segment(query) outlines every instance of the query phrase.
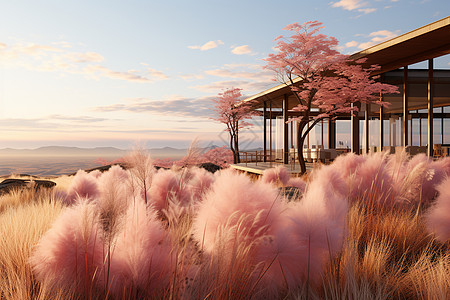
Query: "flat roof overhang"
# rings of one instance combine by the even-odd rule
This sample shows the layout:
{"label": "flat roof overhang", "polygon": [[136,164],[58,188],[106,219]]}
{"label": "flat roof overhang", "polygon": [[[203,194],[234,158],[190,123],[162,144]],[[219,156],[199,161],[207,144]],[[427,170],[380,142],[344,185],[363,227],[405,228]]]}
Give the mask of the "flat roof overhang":
{"label": "flat roof overhang", "polygon": [[[444,55],[450,54],[450,16],[445,18],[364,50],[352,55],[352,59],[367,58],[366,65],[378,64],[382,67],[374,75],[385,73],[383,82],[399,85],[399,94],[384,96],[385,101],[390,102],[390,107],[386,109],[386,113],[396,113],[402,110],[402,70],[397,70],[407,65],[412,64]],[[298,101],[292,93],[287,85],[281,84],[242,100],[251,104],[255,109],[263,108],[265,101],[271,101],[272,108],[281,108],[284,97],[288,96],[288,111],[297,106]],[[409,110],[426,108],[427,102],[427,70],[417,70],[409,69],[408,74],[408,80],[410,88],[409,97]],[[450,105],[450,70],[434,70],[434,84],[436,89],[434,97],[434,107]],[[373,112],[379,108],[371,107]]]}
{"label": "flat roof overhang", "polygon": [[364,65],[369,66],[375,64],[381,65],[381,69],[375,72],[374,75],[379,74],[430,59],[449,54],[450,52],[450,16],[437,21],[409,32],[351,55],[351,58],[357,60],[365,57],[367,60]]}

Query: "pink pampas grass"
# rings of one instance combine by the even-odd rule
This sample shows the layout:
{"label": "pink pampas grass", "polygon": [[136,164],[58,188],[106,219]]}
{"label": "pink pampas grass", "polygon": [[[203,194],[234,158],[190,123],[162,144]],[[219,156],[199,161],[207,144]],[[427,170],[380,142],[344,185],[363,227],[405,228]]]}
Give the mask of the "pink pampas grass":
{"label": "pink pampas grass", "polygon": [[168,208],[169,203],[169,199],[175,200],[181,205],[188,205],[190,201],[190,194],[187,188],[185,183],[177,172],[170,170],[166,170],[160,169],[153,177],[152,184],[149,190],[150,199],[150,203],[154,206],[156,210],[161,211]]}
{"label": "pink pampas grass", "polygon": [[137,149],[124,158],[125,163],[128,165],[130,174],[130,187],[133,191],[134,195],[140,194],[144,199],[147,204],[149,199],[148,193],[151,183],[154,172],[153,162],[151,158],[149,153],[141,149]]}
{"label": "pink pampas grass", "polygon": [[450,160],[446,159],[434,161],[424,154],[420,154],[413,156],[410,160],[400,161],[396,161],[394,166],[400,169],[394,172],[394,178],[398,201],[401,201],[409,203],[422,203],[429,205],[436,196],[437,194],[437,187],[447,176],[448,168]]}
{"label": "pink pampas grass", "polygon": [[392,177],[387,167],[387,152],[377,152],[366,155],[366,159],[357,166],[355,174],[351,177],[350,190],[350,194],[349,196],[352,201],[359,199],[366,202],[370,201],[374,204],[383,206],[388,204],[392,204],[394,200],[393,195],[393,182]]}
{"label": "pink pampas grass", "polygon": [[131,204],[126,214],[124,226],[122,230],[118,235],[115,250],[111,262],[111,290],[114,295],[120,299],[124,297],[138,298],[143,297],[143,298],[156,297],[158,292],[163,291],[168,285],[173,266],[172,264],[171,247],[167,234],[156,217],[156,213],[151,207],[147,207],[142,198]]}
{"label": "pink pampas grass", "polygon": [[290,178],[286,184],[286,186],[290,186],[295,187],[299,190],[299,196],[303,194],[306,188],[307,184],[302,178],[298,177],[292,177],[294,178]]}
{"label": "pink pampas grass", "polygon": [[446,178],[437,188],[439,194],[433,206],[429,210],[426,214],[426,223],[429,231],[435,234],[438,240],[444,243],[450,240],[450,214],[449,216],[450,208],[450,189],[448,188],[450,184],[450,178]]}
{"label": "pink pampas grass", "polygon": [[209,189],[214,180],[215,179],[213,174],[202,168],[193,167],[190,171],[194,174],[193,175],[192,179],[188,181],[188,187],[192,195],[193,201],[196,202],[201,200],[201,198],[205,192]]}
{"label": "pink pampas grass", "polygon": [[357,155],[353,153],[346,153],[348,154],[338,156],[335,160],[332,165],[341,172],[343,178],[347,178],[351,176],[351,175],[355,173],[358,166],[366,160],[366,156],[364,155]]}
{"label": "pink pampas grass", "polygon": [[99,178],[102,174],[103,173],[99,170],[95,170],[90,172],[89,171],[89,175],[94,176],[92,177]]}
{"label": "pink pampas grass", "polygon": [[116,165],[111,167],[108,171],[102,174],[98,181],[100,193],[99,197],[96,200],[97,208],[104,227],[104,231],[108,233],[108,235],[114,235],[118,228],[121,216],[123,215],[132,199],[129,194],[127,185],[128,179],[128,173],[119,166]]}
{"label": "pink pampas grass", "polygon": [[232,251],[235,244],[240,243],[250,244],[278,225],[282,221],[280,218],[283,207],[276,188],[261,182],[252,183],[248,177],[242,174],[237,174],[227,170],[223,170],[217,175],[216,179],[211,188],[205,195],[202,202],[199,206],[198,212],[193,225],[193,231],[195,239],[200,243],[200,247],[211,253],[220,244],[228,251]]}
{"label": "pink pampas grass", "polygon": [[278,226],[271,232],[270,237],[264,239],[264,243],[257,247],[256,261],[259,265],[260,272],[266,271],[262,279],[261,287],[268,297],[273,297],[277,290],[285,288],[293,289],[308,281],[315,283],[319,282],[325,263],[341,249],[346,232],[345,223],[348,206],[346,198],[348,190],[340,172],[331,166],[324,166],[314,174],[301,201],[289,203],[287,208],[282,217],[283,221],[282,225]]}
{"label": "pink pampas grass", "polygon": [[66,197],[64,202],[69,205],[74,203],[77,198],[86,198],[92,200],[98,197],[100,193],[97,182],[97,178],[93,176],[89,172],[89,174],[82,170],[79,170],[74,177],[71,184],[68,189],[67,193],[67,197]]}
{"label": "pink pampas grass", "polygon": [[52,286],[67,288],[74,287],[83,295],[89,294],[96,285],[103,266],[103,246],[101,230],[98,223],[98,218],[94,204],[85,200],[79,202],[72,207],[66,209],[54,223],[51,228],[40,240],[30,258],[30,262],[38,280],[45,282]]}
{"label": "pink pampas grass", "polygon": [[[297,225],[292,227],[299,239],[304,242],[306,237],[310,237],[311,253],[317,254],[316,258],[316,262],[323,261],[325,253],[333,255],[341,249],[342,244],[345,233],[345,223],[348,210],[347,189],[345,182],[341,176],[341,172],[330,166],[326,166],[321,169],[317,175],[309,185],[301,202],[293,204],[293,207],[290,213],[290,218],[293,223]],[[312,270],[313,275],[319,273]],[[317,266],[322,265],[318,263]]]}
{"label": "pink pampas grass", "polygon": [[283,166],[278,166],[274,168],[266,169],[263,173],[261,180],[265,183],[273,183],[273,184],[285,186],[289,180],[290,179],[290,175],[286,168]]}

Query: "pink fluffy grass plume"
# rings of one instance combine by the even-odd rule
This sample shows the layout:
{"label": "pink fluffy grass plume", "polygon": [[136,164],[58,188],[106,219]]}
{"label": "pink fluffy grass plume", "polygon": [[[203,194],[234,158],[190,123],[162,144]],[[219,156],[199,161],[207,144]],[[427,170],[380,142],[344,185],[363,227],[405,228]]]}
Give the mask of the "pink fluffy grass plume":
{"label": "pink fluffy grass plume", "polygon": [[366,160],[367,156],[363,155],[357,155],[353,153],[346,153],[348,154],[338,156],[335,160],[332,165],[341,172],[343,178],[347,178],[356,172],[356,170],[360,164],[364,162]]}
{"label": "pink fluffy grass plume", "polygon": [[426,221],[427,227],[430,232],[435,233],[437,239],[443,243],[450,241],[450,189],[448,188],[450,184],[450,178],[446,178],[441,184],[437,186],[437,188],[439,195],[436,199],[435,203],[429,210],[426,215]]}
{"label": "pink fluffy grass plume", "polygon": [[307,184],[302,178],[298,177],[292,177],[294,178],[290,178],[287,183],[286,186],[296,187],[298,190],[299,196],[303,195],[304,192],[306,188]]}
{"label": "pink fluffy grass plume", "polygon": [[100,193],[98,185],[98,181],[96,177],[94,177],[91,173],[87,173],[83,170],[79,170],[74,177],[68,189],[66,198],[64,202],[69,205],[74,203],[78,198],[84,198],[92,200],[98,197]]}
{"label": "pink fluffy grass plume", "polygon": [[264,268],[269,267],[261,282],[267,291],[283,288],[287,284],[288,288],[293,288],[305,282],[309,278],[310,282],[316,283],[320,281],[323,268],[327,260],[334,255],[341,249],[345,235],[345,223],[348,206],[346,198],[346,187],[339,171],[327,165],[317,172],[308,186],[301,202],[291,202],[285,214],[283,226],[278,226],[274,231],[270,239],[266,239],[265,245],[258,248],[258,260]]}
{"label": "pink fluffy grass plume", "polygon": [[190,201],[191,196],[186,186],[186,182],[183,180],[181,180],[180,174],[171,170],[167,170],[161,169],[154,175],[151,186],[149,190],[150,199],[150,203],[154,206],[156,210],[161,211],[165,209],[167,210],[169,205],[169,200],[175,201],[181,205],[187,205]]}
{"label": "pink fluffy grass plume", "polygon": [[193,230],[195,239],[199,242],[201,247],[210,253],[214,251],[219,246],[228,251],[232,251],[236,244],[251,244],[264,235],[270,232],[282,222],[281,213],[283,210],[283,203],[278,196],[278,190],[271,185],[260,182],[253,183],[246,175],[234,173],[230,170],[225,170],[220,172],[210,189],[205,195],[202,203],[200,203],[197,215],[194,221]]}
{"label": "pink fluffy grass plume", "polygon": [[268,169],[264,171],[261,180],[265,183],[272,183],[278,185],[285,186],[289,180],[290,179],[290,175],[286,168],[283,166],[276,166],[278,167]]}
{"label": "pink fluffy grass plume", "polygon": [[68,288],[75,287],[81,295],[88,295],[93,287],[97,286],[99,276],[102,272],[103,262],[103,250],[102,235],[95,209],[94,204],[87,201],[80,200],[73,206],[66,209],[57,219],[52,226],[49,231],[42,236],[30,258],[30,262],[37,279],[56,288]]}
{"label": "pink fluffy grass plume", "polygon": [[128,172],[121,168],[121,167],[117,165],[111,167],[108,171],[102,174],[98,180],[98,184],[100,192],[97,202],[100,208],[104,210],[112,208],[116,209],[121,213],[125,212],[128,206],[129,200],[129,188],[128,183],[129,177]]}
{"label": "pink fluffy grass plume", "polygon": [[146,298],[157,297],[158,293],[165,289],[169,283],[170,277],[173,267],[171,253],[171,246],[167,234],[156,217],[156,213],[151,207],[147,207],[143,199],[139,199],[133,204],[131,204],[126,214],[124,226],[122,230],[118,235],[116,244],[116,248],[112,257],[110,278],[111,284],[111,291],[118,299],[127,298]]}
{"label": "pink fluffy grass plume", "polygon": [[360,199],[365,202],[370,202],[374,204],[383,206],[392,204],[394,200],[393,193],[393,182],[392,177],[387,165],[387,152],[376,152],[378,153],[366,155],[366,159],[357,166],[355,174],[351,176],[350,185],[350,199],[353,200]]}
{"label": "pink fluffy grass plume", "polygon": [[193,167],[190,171],[194,174],[193,175],[192,179],[188,181],[188,187],[192,195],[194,201],[199,201],[204,194],[210,187],[214,180],[215,179],[213,174],[202,168]]}

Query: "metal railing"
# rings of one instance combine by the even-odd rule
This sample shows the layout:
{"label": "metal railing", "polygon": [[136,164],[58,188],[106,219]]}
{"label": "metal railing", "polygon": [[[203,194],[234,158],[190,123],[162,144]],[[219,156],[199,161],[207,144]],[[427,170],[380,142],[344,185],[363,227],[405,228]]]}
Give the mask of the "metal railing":
{"label": "metal railing", "polygon": [[[264,157],[264,151],[240,151],[239,154],[241,163],[246,163],[246,167],[248,163],[253,163],[257,165],[262,162],[266,162],[271,165],[274,163],[283,163],[284,154],[288,156],[288,162],[289,166],[293,169],[298,165],[298,154],[297,149],[289,149],[284,152],[280,150],[276,151],[266,151],[265,160]],[[320,161],[324,162],[329,161],[334,159],[336,155],[340,155],[349,151],[349,149],[335,149],[336,153],[333,157],[328,157],[327,153],[328,149],[322,149],[323,152],[321,156],[318,149],[316,149],[317,152],[313,153],[312,149],[305,148],[303,154],[305,162],[311,162]]]}
{"label": "metal railing", "polygon": [[264,159],[264,151],[241,151],[239,152],[240,162],[243,163],[255,163],[267,161],[267,162],[271,160],[271,156],[270,153],[266,153],[266,159]]}

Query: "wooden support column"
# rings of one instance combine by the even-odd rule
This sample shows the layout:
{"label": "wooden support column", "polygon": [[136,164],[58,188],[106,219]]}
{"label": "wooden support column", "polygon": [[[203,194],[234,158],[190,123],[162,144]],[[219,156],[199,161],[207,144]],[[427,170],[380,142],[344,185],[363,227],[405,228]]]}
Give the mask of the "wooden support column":
{"label": "wooden support column", "polygon": [[272,100],[270,100],[269,105],[269,144],[270,158],[270,162],[272,162],[272,116]]}
{"label": "wooden support column", "polygon": [[289,145],[288,124],[288,95],[284,93],[283,106],[283,134],[283,163],[288,165],[289,161]]}
{"label": "wooden support column", "polygon": [[409,114],[409,122],[410,126],[409,124],[410,132],[410,138],[409,140],[410,146],[413,146],[413,121],[411,116]]}
{"label": "wooden support column", "polygon": [[419,117],[419,146],[422,146],[422,119],[423,118]]}
{"label": "wooden support column", "polygon": [[[384,145],[384,115],[383,117],[384,111],[384,107],[382,106],[380,106],[380,124],[380,137],[379,135],[380,141],[380,151],[383,151]],[[381,95],[380,99],[382,97]]]}
{"label": "wooden support column", "polygon": [[263,162],[267,162],[267,114],[266,109],[267,111],[267,104],[265,100],[263,103],[264,107],[263,105]]}
{"label": "wooden support column", "polygon": [[427,153],[429,157],[433,157],[433,117],[434,93],[434,89],[433,82],[434,84],[433,74],[433,70],[434,68],[433,63],[433,59],[429,59],[428,62],[428,100],[428,135],[427,142],[428,144]]}
{"label": "wooden support column", "polygon": [[324,148],[324,122],[322,118],[321,123],[321,146],[323,150]]}
{"label": "wooden support column", "polygon": [[366,103],[365,106],[365,115],[364,113],[365,119],[364,125],[365,135],[365,153],[369,153],[369,118],[370,104]]}
{"label": "wooden support column", "polygon": [[444,107],[441,107],[441,115],[442,113],[441,118],[441,144],[444,144]]}
{"label": "wooden support column", "polygon": [[295,122],[291,121],[291,148],[294,148],[294,123]]}
{"label": "wooden support column", "polygon": [[359,119],[358,115],[359,113],[360,103],[352,103],[352,107],[358,107],[358,112],[354,112],[351,116],[351,152],[355,153],[356,154],[360,154],[360,132]]}
{"label": "wooden support column", "polygon": [[408,146],[409,145],[408,140],[408,99],[409,95],[408,78],[408,66],[404,66],[403,75],[403,111],[402,126],[403,132],[402,143],[404,147]]}
{"label": "wooden support column", "polygon": [[336,121],[329,118],[328,123],[328,143],[329,149],[335,149],[336,147]]}

